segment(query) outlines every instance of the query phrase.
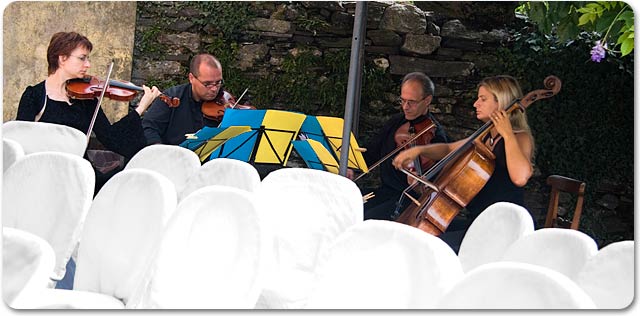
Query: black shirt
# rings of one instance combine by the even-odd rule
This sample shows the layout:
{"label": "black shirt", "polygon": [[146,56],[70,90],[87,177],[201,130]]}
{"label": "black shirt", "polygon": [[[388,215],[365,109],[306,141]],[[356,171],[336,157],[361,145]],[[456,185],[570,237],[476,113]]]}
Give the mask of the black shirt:
{"label": "black shirt", "polygon": [[[36,85],[27,87],[20,100],[16,120],[34,121],[36,116],[41,110],[46,100],[46,107],[39,121],[64,125],[75,128],[86,134],[93,116],[98,99],[86,100],[73,100],[71,105],[66,102],[49,99],[46,95],[45,80]],[[136,111],[131,111],[124,117],[112,125],[107,118],[103,111],[99,109],[94,125],[93,130],[97,138],[107,149],[115,152],[129,159],[146,145],[140,117]]]}
{"label": "black shirt", "polygon": [[[408,121],[405,117],[403,113],[398,113],[390,118],[377,135],[370,140],[365,147],[367,150],[363,154],[367,165],[371,165],[397,148],[395,140],[395,134],[399,127]],[[393,156],[385,161],[379,166],[380,170],[380,175],[383,186],[401,193],[408,185],[407,180],[407,175],[395,168],[392,164]],[[422,120],[428,118],[436,125],[436,131],[435,135],[430,143],[446,143],[448,140],[446,133],[442,127],[430,112],[414,120],[415,121]]]}
{"label": "black shirt", "polygon": [[180,106],[173,108],[169,108],[167,104],[160,99],[156,99],[150,108],[144,115],[142,122],[146,139],[148,144],[160,143],[164,144],[177,145],[181,143],[186,139],[185,134],[191,134],[197,132],[205,126],[215,126],[213,122],[203,117],[202,110],[202,102],[196,102],[192,96],[192,87],[190,83],[187,83],[167,89],[163,93],[170,97],[176,97],[180,99]]}

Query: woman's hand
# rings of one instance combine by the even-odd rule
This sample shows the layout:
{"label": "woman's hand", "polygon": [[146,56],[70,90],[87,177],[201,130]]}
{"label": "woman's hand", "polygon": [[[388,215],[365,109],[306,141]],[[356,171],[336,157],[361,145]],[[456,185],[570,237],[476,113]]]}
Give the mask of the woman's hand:
{"label": "woman's hand", "polygon": [[496,111],[489,116],[494,125],[498,133],[504,138],[512,136],[513,134],[512,126],[510,121],[509,116],[505,110],[499,110],[501,111]]}
{"label": "woman's hand", "polygon": [[154,85],[151,89],[145,85],[141,86],[144,90],[144,94],[139,103],[136,109],[139,115],[142,115],[148,108],[152,103],[161,93],[159,89],[155,86]]}
{"label": "woman's hand", "polygon": [[420,149],[417,147],[413,147],[406,150],[402,151],[394,158],[392,163],[393,165],[396,169],[400,169],[408,167],[410,163],[412,163],[420,153]]}

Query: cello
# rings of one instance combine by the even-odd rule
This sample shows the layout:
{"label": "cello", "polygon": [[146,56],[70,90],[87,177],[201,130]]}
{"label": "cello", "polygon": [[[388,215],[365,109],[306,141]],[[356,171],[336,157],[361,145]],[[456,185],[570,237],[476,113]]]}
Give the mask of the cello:
{"label": "cello", "polygon": [[[414,177],[418,181],[406,189],[401,197],[408,196],[413,202],[397,217],[395,221],[415,227],[433,235],[437,236],[444,232],[455,217],[478,193],[484,186],[493,173],[495,162],[495,157],[493,153],[482,141],[493,126],[493,122],[489,120],[469,137],[466,142],[439,161],[421,177]],[[516,110],[524,110],[535,101],[552,97],[561,90],[561,80],[554,76],[548,76],[544,81],[544,89],[535,90],[527,94],[521,99],[516,99],[505,109],[508,114]],[[420,184],[426,185],[424,192],[417,200],[412,198],[407,191]],[[428,181],[437,176],[434,182]],[[408,175],[412,174],[402,169]]]}

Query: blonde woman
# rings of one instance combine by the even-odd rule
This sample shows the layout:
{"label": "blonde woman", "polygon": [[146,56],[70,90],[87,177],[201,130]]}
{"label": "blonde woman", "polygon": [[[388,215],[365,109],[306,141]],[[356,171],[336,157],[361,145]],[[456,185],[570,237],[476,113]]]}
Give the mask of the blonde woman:
{"label": "blonde woman", "polygon": [[[499,201],[504,201],[524,205],[524,187],[533,173],[532,160],[534,149],[534,140],[528,125],[525,112],[516,110],[507,115],[506,109],[515,99],[522,97],[522,92],[519,84],[515,78],[505,75],[484,78],[478,85],[477,99],[474,104],[477,119],[483,122],[493,121],[493,126],[483,141],[492,151],[495,155],[495,170],[486,184],[470,203],[466,207],[469,217],[465,219],[458,216],[449,226],[446,232],[439,237],[448,242],[456,252],[463,236],[472,221],[488,206]],[[398,154],[393,161],[393,166],[399,169],[407,167],[419,154],[435,160],[441,159],[464,144],[469,139],[464,139],[452,143],[432,144],[414,147]]]}

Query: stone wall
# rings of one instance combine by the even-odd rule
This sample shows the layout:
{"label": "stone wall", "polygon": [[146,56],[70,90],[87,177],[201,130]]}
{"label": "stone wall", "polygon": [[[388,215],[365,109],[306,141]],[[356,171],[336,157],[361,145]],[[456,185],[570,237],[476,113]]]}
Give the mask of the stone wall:
{"label": "stone wall", "polygon": [[[88,37],[94,46],[91,56],[91,75],[106,77],[109,62],[114,60],[113,79],[130,80],[133,53],[136,2],[81,2],[77,1],[71,2],[32,2],[20,1],[11,3],[5,7],[3,18],[3,121],[15,119],[20,98],[26,87],[40,82],[47,77],[47,48],[52,35],[60,31],[75,31]],[[127,114],[128,103],[108,100],[103,105],[103,109],[112,122]]]}
{"label": "stone wall", "polygon": [[[508,34],[497,27],[468,29],[460,19],[450,19],[431,11],[423,11],[416,6],[389,2],[368,2],[367,27],[365,46],[366,58],[387,71],[398,84],[405,73],[422,70],[436,82],[436,91],[432,109],[455,140],[466,136],[479,125],[473,117],[471,104],[475,94],[474,88],[484,71],[496,59],[492,55],[494,48],[508,40]],[[295,54],[301,46],[321,56],[329,51],[349,50],[351,46],[355,6],[355,2],[253,2],[251,8],[256,17],[247,22],[247,29],[240,38],[236,66],[245,74],[261,79],[267,74],[277,73],[285,56]],[[139,3],[137,28],[138,38],[151,29],[160,27],[156,43],[168,50],[161,57],[145,51],[138,52],[134,59],[133,80],[140,83],[150,80],[172,80],[185,83],[189,59],[194,54],[205,51],[205,47],[212,41],[212,37],[220,36],[215,17],[210,17],[210,23],[203,26],[188,21],[206,18],[203,14],[182,6],[178,9],[170,2]],[[372,120],[371,126],[379,125],[390,115],[389,111],[380,116],[375,112],[376,108],[391,106],[389,100],[373,100],[368,104],[362,104],[363,109],[372,109],[371,119],[362,114],[364,120]],[[390,99],[399,95],[398,86],[391,86],[387,92]],[[503,10],[513,9],[513,3],[492,3]],[[312,30],[300,21],[323,21]],[[159,24],[160,18],[166,21],[178,16],[187,17],[170,23]],[[274,107],[285,107],[275,102]],[[364,130],[365,137],[371,131]],[[234,76],[226,73],[225,77]]]}

